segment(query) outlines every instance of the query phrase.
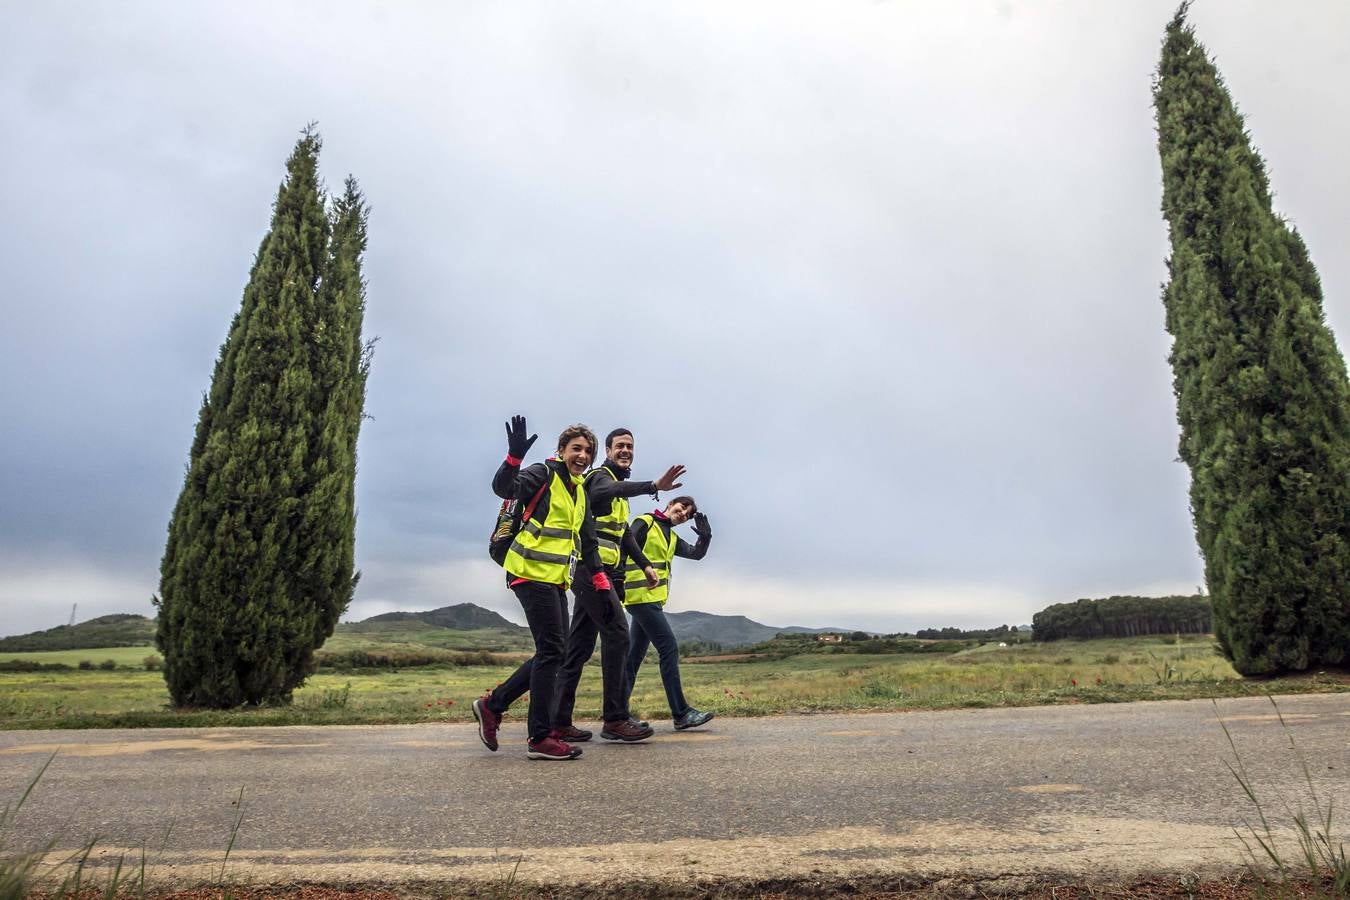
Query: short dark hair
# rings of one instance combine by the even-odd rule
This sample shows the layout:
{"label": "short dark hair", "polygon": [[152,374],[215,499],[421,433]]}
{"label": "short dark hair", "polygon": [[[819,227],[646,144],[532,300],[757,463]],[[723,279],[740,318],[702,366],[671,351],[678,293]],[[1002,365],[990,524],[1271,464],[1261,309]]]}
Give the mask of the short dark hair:
{"label": "short dark hair", "polygon": [[668,502],[667,507],[676,503],[680,503],[689,507],[691,511],[691,515],[696,514],[698,510],[697,504],[693,497],[688,495],[681,495],[672,499]]}
{"label": "short dark hair", "polygon": [[593,455],[597,446],[597,441],[593,432],[585,424],[575,424],[567,428],[559,435],[557,449],[560,453],[574,438],[580,437],[585,438],[589,443]]}
{"label": "short dark hair", "polygon": [[620,436],[625,435],[632,437],[632,432],[628,429],[624,427],[619,427],[612,430],[605,438],[605,446],[606,450],[612,449],[614,439]]}

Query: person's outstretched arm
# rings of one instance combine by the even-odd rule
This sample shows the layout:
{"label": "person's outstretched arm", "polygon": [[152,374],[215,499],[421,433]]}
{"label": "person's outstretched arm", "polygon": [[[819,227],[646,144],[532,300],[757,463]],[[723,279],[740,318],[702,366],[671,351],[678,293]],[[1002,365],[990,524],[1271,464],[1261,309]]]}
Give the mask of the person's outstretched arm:
{"label": "person's outstretched arm", "polygon": [[522,469],[517,465],[512,465],[509,459],[502,463],[493,479],[493,490],[495,495],[503,499],[513,499],[527,503],[545,482],[549,474],[545,463],[536,463]]}
{"label": "person's outstretched arm", "polygon": [[671,467],[659,478],[654,481],[618,481],[602,466],[597,472],[592,484],[587,484],[588,495],[593,501],[602,502],[616,498],[629,498],[645,495],[657,496],[660,491],[669,491],[682,486],[678,479],[684,476],[685,466],[677,465]]}
{"label": "person's outstretched arm", "polygon": [[693,527],[698,539],[696,544],[692,546],[682,538],[676,535],[677,541],[675,555],[684,558],[699,560],[704,558],[710,545],[712,531],[706,515],[700,512],[695,514]]}
{"label": "person's outstretched arm", "polygon": [[494,476],[492,486],[494,494],[504,500],[529,500],[548,477],[547,467],[542,463],[534,464],[522,470],[520,467],[524,457],[537,438],[537,434],[526,437],[526,422],[523,416],[513,416],[511,421],[506,424],[508,447],[507,456]]}

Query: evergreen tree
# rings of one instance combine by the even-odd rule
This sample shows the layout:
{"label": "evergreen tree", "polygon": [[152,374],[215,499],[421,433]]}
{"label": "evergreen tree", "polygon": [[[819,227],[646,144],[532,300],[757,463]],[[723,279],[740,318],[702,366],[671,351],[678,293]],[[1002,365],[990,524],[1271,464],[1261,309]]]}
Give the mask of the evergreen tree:
{"label": "evergreen tree", "polygon": [[1191,509],[1213,605],[1214,626],[1222,648],[1240,673],[1262,674],[1342,663],[1350,656],[1350,390],[1345,365],[1324,318],[1320,281],[1299,235],[1274,213],[1265,167],[1218,72],[1185,20],[1188,4],[1183,4],[1167,28],[1154,94],[1164,191],[1162,209],[1170,231],[1169,279],[1163,294],[1181,433],[1180,456],[1191,470]]}
{"label": "evergreen tree", "polygon": [[310,656],[330,635],[349,604],[360,573],[354,573],[356,446],[364,409],[365,389],[372,347],[361,340],[366,291],[361,271],[361,258],[366,246],[367,210],[355,179],[348,177],[343,194],[334,201],[331,218],[332,230],[325,275],[319,291],[309,332],[312,336],[310,347],[315,384],[313,413],[317,426],[306,468],[309,475],[300,539],[304,553],[298,573],[298,596],[312,599],[317,611],[314,639],[294,671],[305,674],[311,669]]}
{"label": "evergreen tree", "polygon": [[[219,708],[287,700],[311,669],[313,651],[328,636],[352,594],[352,494],[355,435],[360,422],[367,362],[359,342],[363,301],[359,257],[365,241],[364,209],[354,185],[335,207],[335,224],[326,215],[316,167],[322,141],[307,128],[291,155],[273,209],[271,227],[258,250],[241,303],[216,362],[211,386],[202,404],[184,484],[173,513],[161,569],[157,642],[165,660],[165,675],[174,704]],[[334,225],[344,231],[341,239],[329,245]]]}

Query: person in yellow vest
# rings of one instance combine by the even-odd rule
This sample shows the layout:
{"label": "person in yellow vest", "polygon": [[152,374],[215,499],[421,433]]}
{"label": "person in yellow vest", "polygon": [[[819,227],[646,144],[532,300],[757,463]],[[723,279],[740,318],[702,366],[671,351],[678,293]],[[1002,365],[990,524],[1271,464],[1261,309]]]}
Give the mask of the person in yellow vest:
{"label": "person in yellow vest", "polygon": [[[639,544],[658,577],[656,585],[651,585],[638,563],[624,561],[625,591],[623,605],[632,618],[630,626],[630,647],[626,667],[629,694],[649,645],[655,644],[658,653],[660,673],[676,731],[697,727],[713,719],[713,713],[697,710],[688,704],[683,694],[679,668],[678,645],[663,608],[668,597],[673,559],[679,557],[697,560],[705,556],[711,541],[712,530],[705,514],[699,512],[695,500],[687,495],[673,498],[665,508],[636,518],[629,527],[634,541]],[[691,546],[674,532],[674,528],[692,518],[698,543]]]}
{"label": "person in yellow vest", "polygon": [[556,457],[521,469],[521,462],[538,435],[526,436],[525,418],[517,415],[507,424],[508,454],[493,479],[493,492],[503,499],[534,505],[530,517],[524,521],[507,551],[504,562],[508,584],[522,606],[535,643],[535,654],[502,683],[472,704],[482,742],[492,752],[498,749],[497,732],[502,715],[516,699],[529,690],[527,758],[562,761],[579,757],[582,750],[560,739],[556,728],[557,674],[563,659],[568,622],[567,591],[578,561],[584,562],[596,592],[613,591],[600,560],[594,521],[587,503],[583,476],[590,466],[596,447],[596,436],[584,425],[572,425],[559,435]]}
{"label": "person in yellow vest", "polygon": [[634,439],[631,430],[620,427],[606,435],[606,461],[585,476],[586,495],[595,519],[601,562],[614,587],[614,592],[593,590],[589,572],[580,572],[573,586],[575,602],[564,662],[558,676],[559,692],[557,722],[561,739],[570,743],[589,741],[593,733],[575,726],[572,720],[576,691],[584,665],[593,655],[598,634],[601,646],[603,740],[634,742],[652,737],[653,729],[630,718],[627,702],[626,659],[631,638],[621,602],[625,586],[619,568],[621,555],[636,562],[654,584],[659,578],[628,530],[629,498],[677,489],[685,467],[672,465],[657,481],[629,481],[634,455]]}

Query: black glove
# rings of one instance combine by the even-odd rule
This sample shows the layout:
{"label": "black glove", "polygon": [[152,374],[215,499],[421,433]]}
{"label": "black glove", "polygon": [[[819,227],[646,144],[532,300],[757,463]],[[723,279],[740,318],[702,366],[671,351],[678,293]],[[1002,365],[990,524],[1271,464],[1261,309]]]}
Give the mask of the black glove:
{"label": "black glove", "polygon": [[510,422],[506,424],[506,429],[508,441],[508,452],[511,457],[523,460],[530,448],[537,439],[537,433],[526,438],[526,421],[524,416],[513,416]]}
{"label": "black glove", "polygon": [[697,512],[694,517],[693,531],[701,538],[711,538],[712,530],[705,513]]}

